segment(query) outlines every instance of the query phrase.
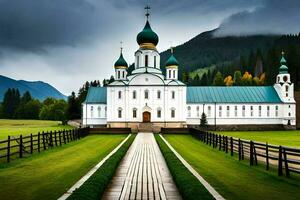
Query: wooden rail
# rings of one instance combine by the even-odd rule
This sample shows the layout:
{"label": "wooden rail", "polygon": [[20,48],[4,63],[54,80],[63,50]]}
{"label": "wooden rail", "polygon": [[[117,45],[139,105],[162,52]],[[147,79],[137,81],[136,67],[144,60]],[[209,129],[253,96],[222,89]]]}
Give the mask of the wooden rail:
{"label": "wooden rail", "polygon": [[23,136],[21,135],[17,137],[13,136],[8,136],[7,140],[0,140],[0,163],[3,158],[6,162],[10,162],[12,158],[22,158],[35,152],[40,152],[56,146],[61,146],[72,141],[78,140],[85,136],[89,133],[89,128],[83,128],[79,129],[68,130],[44,132],[33,135],[33,134]]}

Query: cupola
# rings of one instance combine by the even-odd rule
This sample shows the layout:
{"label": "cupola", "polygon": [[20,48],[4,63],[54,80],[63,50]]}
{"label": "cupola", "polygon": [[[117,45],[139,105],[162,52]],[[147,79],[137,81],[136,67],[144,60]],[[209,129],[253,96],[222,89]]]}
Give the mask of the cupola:
{"label": "cupola", "polygon": [[126,80],[127,78],[127,73],[128,65],[123,56],[122,51],[123,48],[121,46],[120,55],[118,59],[115,63],[114,65],[115,71],[115,79],[118,80]]}
{"label": "cupola", "polygon": [[166,79],[177,80],[178,78],[178,68],[179,64],[173,53],[173,49],[171,46],[171,55],[167,61],[165,65],[166,71]]}

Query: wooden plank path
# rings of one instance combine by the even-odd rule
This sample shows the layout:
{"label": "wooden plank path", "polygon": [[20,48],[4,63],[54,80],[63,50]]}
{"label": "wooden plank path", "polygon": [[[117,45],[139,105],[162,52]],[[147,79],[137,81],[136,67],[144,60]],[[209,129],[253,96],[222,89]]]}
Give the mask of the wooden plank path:
{"label": "wooden plank path", "polygon": [[111,181],[104,194],[102,199],[108,200],[121,199],[119,200],[138,199],[171,199],[173,200],[182,199],[174,182],[161,152],[155,140],[153,133],[138,133],[133,143],[118,167],[116,174]]}

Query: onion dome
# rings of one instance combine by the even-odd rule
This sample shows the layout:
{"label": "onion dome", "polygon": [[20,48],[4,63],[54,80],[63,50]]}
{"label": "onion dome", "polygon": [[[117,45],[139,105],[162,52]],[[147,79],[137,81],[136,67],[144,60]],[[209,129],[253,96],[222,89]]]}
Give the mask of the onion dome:
{"label": "onion dome", "polygon": [[115,61],[114,67],[117,68],[128,68],[128,65],[123,56],[122,51],[122,47],[121,50],[120,56],[116,62]]}
{"label": "onion dome", "polygon": [[282,57],[280,61],[281,65],[279,69],[279,74],[287,74],[288,72],[288,67],[286,65],[286,59],[284,57],[284,52],[282,52]]}
{"label": "onion dome", "polygon": [[137,42],[141,47],[144,46],[153,46],[155,49],[155,47],[158,43],[159,39],[158,36],[151,28],[149,21],[147,20],[144,28],[137,36]]}
{"label": "onion dome", "polygon": [[167,69],[168,68],[177,68],[179,64],[177,60],[173,54],[173,50],[171,47],[171,55],[167,61],[165,65]]}

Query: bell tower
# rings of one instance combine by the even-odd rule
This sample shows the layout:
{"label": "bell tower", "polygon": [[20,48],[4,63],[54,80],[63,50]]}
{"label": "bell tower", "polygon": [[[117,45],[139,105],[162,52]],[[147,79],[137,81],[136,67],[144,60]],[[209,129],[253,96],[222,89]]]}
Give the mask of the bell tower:
{"label": "bell tower", "polygon": [[115,63],[114,65],[115,71],[115,80],[127,80],[127,73],[128,65],[124,58],[122,53],[123,49],[121,45],[120,51],[120,55],[118,59]]}
{"label": "bell tower", "polygon": [[177,80],[178,78],[178,66],[179,64],[173,53],[173,49],[171,46],[170,50],[171,48],[171,55],[167,61],[165,66],[166,70],[166,79],[169,80]]}

